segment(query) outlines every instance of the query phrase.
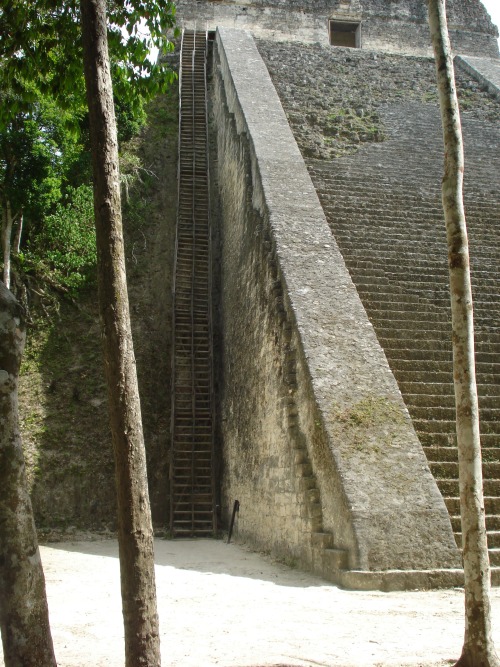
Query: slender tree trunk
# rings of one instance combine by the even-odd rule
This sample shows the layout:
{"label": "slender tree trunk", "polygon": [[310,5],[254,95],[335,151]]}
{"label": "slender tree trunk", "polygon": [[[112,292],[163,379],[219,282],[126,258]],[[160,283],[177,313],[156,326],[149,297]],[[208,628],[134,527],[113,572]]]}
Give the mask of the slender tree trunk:
{"label": "slender tree trunk", "polygon": [[18,375],[25,338],[25,328],[22,310],[10,291],[0,281],[0,623],[5,663],[6,667],[56,667],[50,630],[44,578],[27,484],[22,446],[18,423],[18,406],[17,397]]}
{"label": "slender tree trunk", "polygon": [[11,253],[11,239],[13,220],[10,201],[7,199],[4,203],[3,207],[1,240],[3,260],[3,281],[6,287],[10,290],[10,277],[11,273],[10,269]]}
{"label": "slender tree trunk", "polygon": [[126,667],[160,666],[160,647],[154,569],[153,536],[147,482],[144,442],[129,313],[121,216],[120,187],[116,127],[107,43],[105,0],[81,0],[85,76],[89,111],[94,184],[94,202],[98,258],[98,284],[110,418],[115,458],[122,599],[125,633]]}
{"label": "slender tree trunk", "polygon": [[15,235],[13,245],[13,251],[17,256],[20,251],[21,241],[23,229],[23,225],[24,217],[22,209],[18,216],[18,221]]}
{"label": "slender tree trunk", "polygon": [[447,26],[445,0],[428,0],[431,33],[435,55],[445,150],[445,161],[442,185],[442,197],[447,236],[452,322],[453,359],[459,470],[460,499],[465,587],[465,636],[462,654],[457,664],[461,666],[490,667],[500,665],[493,643],[491,632],[490,577],[482,482],[478,400],[475,373],[473,312],[467,231],[463,202],[463,183],[464,159],[461,126],[450,43]]}

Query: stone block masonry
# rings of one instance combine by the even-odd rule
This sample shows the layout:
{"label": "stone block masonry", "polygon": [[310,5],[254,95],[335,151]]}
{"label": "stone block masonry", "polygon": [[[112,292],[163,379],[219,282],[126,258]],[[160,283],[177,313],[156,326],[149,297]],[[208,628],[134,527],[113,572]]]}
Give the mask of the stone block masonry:
{"label": "stone block masonry", "polygon": [[500,101],[500,59],[458,56],[455,57],[455,65],[459,67],[481,84],[493,95]]}
{"label": "stone block masonry", "polygon": [[[299,58],[293,45],[259,42],[259,48],[275,84],[314,183],[329,224],[402,393],[431,468],[449,510],[457,544],[461,544],[456,437],[446,239],[441,199],[443,150],[440,117],[436,94],[434,63],[429,59],[384,55],[346,49],[333,50],[316,46],[303,46]],[[498,245],[499,139],[500,105],[482,87],[459,69],[456,76],[465,144],[465,202],[469,234],[474,302],[477,377],[480,405],[486,520],[493,583],[500,582],[500,483],[499,479],[500,397],[500,338],[498,334],[500,306],[500,257]]]}
{"label": "stone block masonry", "polygon": [[337,247],[267,71],[249,34],[222,28],[218,30],[214,78],[214,110],[218,131],[218,181],[220,185],[222,289],[221,293],[223,366],[221,409],[224,455],[223,504],[227,513],[235,498],[241,502],[238,524],[238,537],[352,587],[385,586],[390,578],[396,588],[444,583],[439,571],[459,567],[460,562],[446,508],[432,476],[398,388]]}
{"label": "stone block masonry", "polygon": [[[329,21],[346,21],[360,24],[360,38],[357,43],[363,50],[419,55],[433,55],[427,20],[426,1],[402,0],[395,2],[381,0],[177,0],[179,26],[191,29],[214,30],[219,27],[250,30],[255,37],[277,41],[315,43],[327,46],[330,42]],[[497,32],[479,0],[447,0],[450,35],[454,51],[463,54],[486,57],[498,57]]]}

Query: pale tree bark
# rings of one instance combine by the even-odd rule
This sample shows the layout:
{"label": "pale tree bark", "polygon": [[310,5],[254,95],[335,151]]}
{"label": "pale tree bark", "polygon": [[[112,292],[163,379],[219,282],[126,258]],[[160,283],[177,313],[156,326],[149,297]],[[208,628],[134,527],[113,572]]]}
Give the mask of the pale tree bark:
{"label": "pale tree bark", "polygon": [[17,216],[17,226],[13,244],[12,245],[12,251],[18,256],[20,252],[21,241],[22,237],[24,217],[22,209]]}
{"label": "pale tree bark", "polygon": [[18,404],[17,393],[19,369],[25,338],[25,328],[22,310],[10,291],[0,281],[0,621],[5,667],[56,667],[50,630],[44,578],[25,472],[25,467],[18,421]]}
{"label": "pale tree bark", "polygon": [[12,229],[14,220],[13,219],[10,201],[7,199],[4,203],[2,214],[2,222],[1,239],[3,262],[3,281],[6,287],[10,289],[11,261],[11,241]]}
{"label": "pale tree bark", "polygon": [[464,158],[460,116],[457,97],[450,41],[447,26],[445,0],[428,0],[430,28],[435,55],[445,152],[444,174],[442,184],[442,196],[447,238],[451,304],[454,382],[455,392],[463,557],[465,586],[465,636],[462,654],[457,664],[464,667],[491,667],[500,665],[491,636],[490,575],[483,495],[478,403],[475,370],[473,312],[467,231],[463,201]]}
{"label": "pale tree bark", "polygon": [[99,298],[110,417],[115,463],[118,510],[118,527],[123,615],[125,632],[126,667],[160,666],[160,647],[154,569],[153,536],[147,482],[144,441],[128,304],[121,215],[120,186],[116,128],[107,41],[105,0],[80,0],[84,53],[84,65],[89,115],[94,184],[94,204],[97,241]]}

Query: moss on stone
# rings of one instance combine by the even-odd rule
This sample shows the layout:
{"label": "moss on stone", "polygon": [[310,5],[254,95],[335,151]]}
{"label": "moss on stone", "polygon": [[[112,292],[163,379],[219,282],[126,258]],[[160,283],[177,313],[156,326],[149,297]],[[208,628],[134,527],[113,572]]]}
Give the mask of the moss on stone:
{"label": "moss on stone", "polygon": [[335,424],[334,428],[341,432],[343,444],[353,451],[364,454],[381,455],[386,447],[393,444],[405,420],[404,413],[401,406],[387,397],[366,397],[348,407],[334,405],[331,415]]}
{"label": "moss on stone", "polygon": [[404,423],[404,417],[400,406],[390,399],[385,397],[368,397],[359,401],[348,408],[341,408],[335,405],[334,412],[334,418],[339,422],[351,427],[360,427],[367,428],[387,424],[400,424]]}

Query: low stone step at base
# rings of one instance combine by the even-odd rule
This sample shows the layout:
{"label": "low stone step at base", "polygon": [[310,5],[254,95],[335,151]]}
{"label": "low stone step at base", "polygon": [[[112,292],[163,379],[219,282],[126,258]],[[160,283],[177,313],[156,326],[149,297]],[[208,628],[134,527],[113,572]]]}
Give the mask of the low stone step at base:
{"label": "low stone step at base", "polygon": [[390,570],[382,571],[342,570],[336,574],[335,583],[341,587],[352,590],[378,590],[386,592],[413,590],[426,590],[459,587],[463,586],[463,569],[434,569],[432,570]]}
{"label": "low stone step at base", "polygon": [[324,571],[329,573],[332,572],[339,571],[346,568],[348,564],[348,551],[343,549],[327,548],[323,552],[323,567]]}
{"label": "low stone step at base", "polygon": [[[343,570],[332,572],[330,576],[324,575],[325,579],[345,589],[365,591],[376,590],[388,592],[415,590],[433,590],[449,588],[463,587],[464,583],[463,569],[434,569],[432,570],[398,570],[376,571],[354,570]],[[491,586],[500,586],[500,567],[491,566]]]}
{"label": "low stone step at base", "polygon": [[326,532],[316,532],[311,534],[311,545],[316,548],[324,549],[333,548],[333,534]]}

